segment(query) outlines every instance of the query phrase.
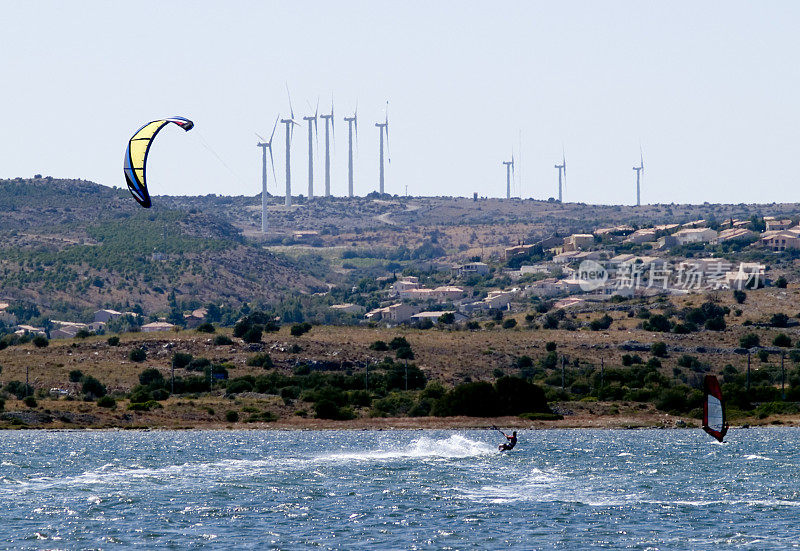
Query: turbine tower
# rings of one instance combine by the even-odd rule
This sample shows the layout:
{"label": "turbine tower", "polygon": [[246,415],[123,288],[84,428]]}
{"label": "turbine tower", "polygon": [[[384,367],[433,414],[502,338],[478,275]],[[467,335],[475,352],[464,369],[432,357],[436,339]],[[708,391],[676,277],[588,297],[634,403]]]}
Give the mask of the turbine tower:
{"label": "turbine tower", "polygon": [[640,145],[640,164],[638,167],[634,165],[633,169],[636,173],[636,207],[641,206],[640,195],[640,177],[643,172],[643,156],[642,151]]}
{"label": "turbine tower", "polygon": [[[308,199],[310,200],[314,198],[313,189],[313,150],[312,133],[316,132],[318,142],[318,130],[317,126],[318,120],[318,113],[319,101],[318,101],[316,110],[313,116],[309,116],[303,117],[303,120],[307,121],[308,125]],[[313,127],[310,121],[314,122]]]}
{"label": "turbine tower", "polygon": [[502,164],[506,166],[506,175],[507,179],[506,194],[506,198],[509,199],[511,198],[511,182],[512,174],[514,171],[514,157],[512,153],[511,161],[503,161]]}
{"label": "turbine tower", "polygon": [[269,140],[265,141],[260,135],[256,134],[260,141],[257,143],[257,147],[262,148],[262,222],[261,229],[262,233],[266,234],[268,229],[267,224],[267,150],[269,150],[270,159],[270,163],[273,173],[273,177],[277,186],[277,180],[275,176],[274,161],[272,150],[272,143],[279,117],[276,120]]}
{"label": "turbine tower", "polygon": [[287,95],[289,100],[290,110],[290,117],[286,119],[280,119],[280,123],[285,124],[285,143],[286,153],[285,157],[286,171],[286,183],[285,206],[289,207],[292,205],[291,184],[291,175],[290,152],[291,139],[293,132],[293,128],[295,125],[299,125],[295,120],[289,92],[287,84]]}
{"label": "turbine tower", "polygon": [[[330,139],[334,133],[334,113],[333,100],[332,98],[331,110],[330,114],[323,114],[319,116],[325,120],[325,197],[331,197],[330,186]],[[329,122],[330,124],[330,130],[331,134],[329,134]]]}
{"label": "turbine tower", "polygon": [[384,170],[384,129],[386,136],[386,144],[387,154],[389,149],[388,138],[388,100],[385,116],[385,121],[382,123],[375,123],[375,126],[379,128],[380,138],[380,154],[379,177],[379,190],[380,194],[384,194],[385,171]]}
{"label": "turbine tower", "polygon": [[353,178],[354,174],[353,167],[353,131],[355,126],[355,130],[356,144],[357,142],[357,104],[352,117],[344,117],[344,119],[348,124],[348,195],[351,199],[354,196],[353,191]]}
{"label": "turbine tower", "polygon": [[566,187],[566,164],[565,155],[562,147],[562,162],[560,165],[555,163],[554,168],[558,168],[558,198],[559,202],[563,202],[562,183],[562,170],[563,172],[563,187]]}

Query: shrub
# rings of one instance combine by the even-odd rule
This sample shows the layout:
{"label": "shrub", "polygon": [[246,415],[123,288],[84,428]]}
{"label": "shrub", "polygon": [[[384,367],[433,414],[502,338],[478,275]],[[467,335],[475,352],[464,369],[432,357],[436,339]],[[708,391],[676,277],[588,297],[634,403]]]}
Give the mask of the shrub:
{"label": "shrub", "polygon": [[563,420],[563,415],[554,413],[531,412],[528,412],[517,415],[521,418],[528,420],[539,420],[544,421],[559,420]]}
{"label": "shrub", "polygon": [[630,366],[636,364],[642,364],[642,358],[637,354],[629,355],[631,354],[624,354],[622,357],[622,362],[623,366]]}
{"label": "shrub", "polygon": [[396,350],[400,348],[411,348],[410,343],[404,338],[406,337],[395,337],[390,341],[389,346],[392,350]]}
{"label": "shrub", "polygon": [[177,352],[173,354],[171,364],[173,368],[180,369],[187,367],[193,359],[192,354],[186,353]]}
{"label": "shrub", "polygon": [[480,329],[480,325],[479,322],[475,321],[468,321],[465,326],[468,330],[472,331]]}
{"label": "shrub", "polygon": [[198,326],[196,329],[198,332],[207,333],[214,333],[216,329],[215,328],[213,324],[207,322]]}
{"label": "shrub", "polygon": [[82,392],[91,398],[98,398],[104,396],[106,393],[106,387],[98,380],[91,376],[85,376],[82,380]]}
{"label": "shrub", "polygon": [[253,389],[253,384],[248,380],[244,378],[237,378],[229,381],[226,388],[226,394],[236,394],[244,392],[251,392]]}
{"label": "shrub", "polygon": [[452,312],[449,312],[442,314],[438,319],[439,322],[443,324],[453,324],[455,321],[455,314]]}
{"label": "shrub", "polygon": [[378,340],[374,342],[368,347],[372,350],[379,351],[387,351],[389,348],[385,341],[379,340]]}
{"label": "shrub", "polygon": [[4,390],[10,394],[14,395],[16,398],[21,400],[25,397],[33,394],[34,390],[32,386],[26,384],[19,381],[12,380],[5,385]]}
{"label": "shrub", "polygon": [[110,346],[119,346],[120,342],[120,340],[118,336],[112,336],[107,339],[107,344]]}
{"label": "shrub", "polygon": [[596,331],[605,330],[609,328],[614,320],[607,314],[606,314],[599,319],[591,321],[589,325],[591,330]]}
{"label": "shrub", "polygon": [[775,282],[775,286],[779,288],[786,288],[788,284],[788,282],[784,276],[780,276]]}
{"label": "shrub", "polygon": [[726,327],[726,323],[723,317],[719,316],[720,317],[715,317],[707,319],[705,323],[705,328],[709,330],[718,331],[723,331]]}
{"label": "shrub", "polygon": [[24,398],[23,402],[26,406],[30,408],[34,408],[37,407],[37,402],[33,395],[29,395]]}
{"label": "shrub", "polygon": [[557,348],[557,346],[555,342],[551,341],[547,342],[545,346],[545,350],[548,352],[554,352]]}
{"label": "shrub", "polygon": [[651,355],[658,357],[662,357],[662,358],[667,356],[667,345],[663,342],[659,342],[652,343],[651,348]]}
{"label": "shrub", "polygon": [[237,338],[242,338],[252,327],[252,323],[247,318],[243,318],[243,319],[237,322],[234,326],[233,332],[233,336]]}
{"label": "shrub", "polygon": [[311,323],[306,322],[302,322],[304,323],[294,324],[290,329],[290,334],[293,336],[298,337],[308,332],[312,327]]}
{"label": "shrub", "polygon": [[760,345],[760,339],[758,335],[753,333],[749,333],[741,337],[739,343],[742,348],[750,349],[756,347]]}
{"label": "shrub", "polygon": [[741,290],[734,290],[733,292],[733,296],[737,303],[742,305],[745,301],[747,296],[745,291]]}
{"label": "shrub", "polygon": [[150,368],[141,372],[138,377],[139,381],[142,386],[157,387],[164,385],[164,378],[162,373],[158,369],[154,368]]}
{"label": "shrub", "polygon": [[776,336],[772,342],[773,346],[788,348],[792,346],[792,342],[790,338],[785,333],[781,333]]}
{"label": "shrub", "polygon": [[522,378],[505,376],[498,379],[494,384],[497,397],[499,413],[503,415],[514,415],[525,412],[550,412],[544,392],[540,387]]}
{"label": "shrub", "polygon": [[230,410],[225,413],[225,417],[226,421],[231,423],[235,423],[239,421],[239,413],[235,411],[231,410]]}
{"label": "shrub", "polygon": [[142,348],[134,348],[129,352],[128,359],[134,362],[140,362],[145,361],[147,356],[146,351]]}
{"label": "shrub", "polygon": [[253,355],[247,358],[246,363],[247,366],[261,367],[265,369],[272,368],[274,364],[269,354],[267,353],[261,353]]}
{"label": "shrub", "polygon": [[642,322],[642,328],[645,330],[655,332],[669,332],[671,327],[669,320],[665,315],[661,314],[651,315],[649,319]]}
{"label": "shrub", "polygon": [[404,347],[396,350],[396,355],[397,359],[408,360],[413,360],[415,356],[411,348],[409,347]]}
{"label": "shrub", "polygon": [[315,402],[315,409],[316,417],[322,419],[345,420],[354,418],[354,414],[350,408],[340,407],[332,400],[328,399],[323,399]]}
{"label": "shrub", "polygon": [[496,390],[489,382],[469,382],[460,384],[445,394],[434,406],[432,413],[437,416],[463,415],[477,417],[491,417],[496,416],[499,410]]}
{"label": "shrub", "polygon": [[0,399],[0,411],[3,411],[5,408],[5,400],[1,398]]}
{"label": "shrub", "polygon": [[116,401],[113,397],[106,395],[97,400],[97,406],[110,409],[116,409]]}
{"label": "shrub", "polygon": [[84,339],[89,337],[93,335],[93,333],[85,328],[82,328],[76,332],[75,337],[76,338]]}
{"label": "shrub", "polygon": [[760,350],[759,350],[757,355],[759,359],[762,363],[765,363],[769,361],[769,357],[770,355],[768,351],[763,349],[762,349]]}
{"label": "shrub", "polygon": [[689,368],[697,368],[702,367],[702,363],[696,357],[686,354],[684,354],[678,358],[677,363],[678,366]]}
{"label": "shrub", "polygon": [[221,346],[231,345],[234,343],[233,342],[228,336],[219,334],[215,337],[213,343],[214,341],[214,345]]}
{"label": "shrub", "polygon": [[503,321],[502,326],[503,328],[508,329],[516,327],[517,323],[516,319],[512,318],[507,318]]}
{"label": "shrub", "polygon": [[69,381],[75,383],[80,381],[83,377],[84,376],[81,370],[71,370],[68,375]]}
{"label": "shrub", "polygon": [[777,313],[773,314],[770,320],[770,325],[774,327],[780,328],[784,328],[788,326],[789,319],[787,315],[783,313]]}
{"label": "shrub", "polygon": [[412,398],[405,393],[394,392],[374,403],[373,414],[379,416],[399,416],[408,414],[415,404]]}
{"label": "shrub", "polygon": [[41,335],[36,335],[32,340],[32,342],[36,348],[44,348],[48,346],[49,345],[49,341],[45,336]]}
{"label": "shrub", "polygon": [[246,343],[257,343],[261,342],[262,334],[262,329],[258,326],[252,326],[245,332],[242,338]]}
{"label": "shrub", "polygon": [[211,361],[206,358],[201,357],[197,357],[192,360],[186,367],[187,370],[192,371],[202,371],[211,365]]}
{"label": "shrub", "polygon": [[130,403],[127,409],[134,411],[149,411],[153,409],[160,409],[164,407],[154,400],[150,400],[145,402],[134,402]]}
{"label": "shrub", "polygon": [[516,366],[521,369],[524,368],[528,368],[533,366],[533,359],[526,355],[524,355],[516,359]]}

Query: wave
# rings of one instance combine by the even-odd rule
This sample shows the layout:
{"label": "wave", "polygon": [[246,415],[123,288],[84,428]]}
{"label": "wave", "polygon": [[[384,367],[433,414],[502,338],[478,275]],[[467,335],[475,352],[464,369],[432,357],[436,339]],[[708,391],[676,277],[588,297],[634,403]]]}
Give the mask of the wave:
{"label": "wave", "polygon": [[400,459],[409,458],[424,459],[431,458],[452,459],[474,457],[498,453],[494,447],[484,442],[477,441],[458,435],[453,435],[448,438],[439,440],[426,437],[422,437],[398,449],[380,450],[375,450],[356,452],[327,454],[317,457],[318,460],[357,460],[366,461]]}

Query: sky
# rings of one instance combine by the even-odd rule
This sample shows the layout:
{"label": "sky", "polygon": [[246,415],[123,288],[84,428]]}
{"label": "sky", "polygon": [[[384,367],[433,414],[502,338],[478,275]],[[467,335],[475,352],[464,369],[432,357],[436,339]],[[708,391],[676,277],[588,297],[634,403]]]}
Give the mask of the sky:
{"label": "sky", "polygon": [[[606,204],[635,203],[635,165],[643,151],[642,203],[800,202],[795,166],[800,142],[800,62],[800,1],[538,1],[518,2],[442,1],[232,2],[206,1],[0,1],[0,178],[31,177],[35,174],[90,180],[108,186],[124,187],[123,156],[128,139],[145,122],[176,114],[192,119],[196,128],[187,133],[172,125],[161,131],[149,154],[148,183],[152,195],[257,195],[261,189],[261,155],[255,133],[268,137],[277,116],[288,114],[287,85],[297,118],[329,110],[333,100],[336,120],[332,152],[332,194],[347,193],[347,125],[342,118],[358,109],[359,128],[355,160],[355,193],[362,196],[378,188],[378,122],[384,119],[388,100],[389,142],[385,190],[391,194],[505,197],[505,161],[515,158],[514,196],[541,199],[557,196],[557,163],[564,151],[568,165],[564,201]],[[291,144],[292,193],[308,193],[308,128],[296,127]],[[280,123],[274,139],[276,185],[270,170],[268,192],[283,196],[285,185],[284,135]],[[314,140],[315,195],[323,192],[324,124],[319,124],[319,148]]]}

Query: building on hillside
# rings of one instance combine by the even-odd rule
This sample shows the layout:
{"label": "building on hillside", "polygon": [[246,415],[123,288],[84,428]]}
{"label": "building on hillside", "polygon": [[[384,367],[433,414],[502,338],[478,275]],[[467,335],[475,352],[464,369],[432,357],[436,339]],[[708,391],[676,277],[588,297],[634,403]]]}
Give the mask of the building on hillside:
{"label": "building on hillside", "polygon": [[625,235],[634,232],[634,228],[629,225],[619,225],[614,227],[600,228],[594,230],[593,234],[598,236],[615,235]]}
{"label": "building on hillside", "polygon": [[408,300],[422,301],[433,300],[435,299],[435,297],[432,289],[424,288],[417,288],[413,289],[409,289],[399,292],[398,295],[401,298]]}
{"label": "building on hillside", "polygon": [[521,265],[519,271],[521,275],[538,274],[547,274],[551,271],[549,266],[545,264],[535,264],[533,265]]}
{"label": "building on hillside", "polygon": [[141,326],[141,331],[146,333],[153,332],[157,332],[170,331],[176,326],[167,322],[159,321],[146,324]]}
{"label": "building on hillside", "polygon": [[714,243],[721,243],[734,240],[746,239],[754,236],[755,232],[745,228],[739,227],[734,227],[720,231]]}
{"label": "building on hillside", "polygon": [[557,285],[558,281],[556,278],[549,278],[533,282],[524,289],[525,294],[529,296],[547,297],[556,296],[562,292],[561,288]]}
{"label": "building on hillside", "polygon": [[564,238],[563,247],[564,252],[573,251],[582,251],[591,248],[595,243],[593,234],[573,234]]}
{"label": "building on hillside", "polygon": [[417,310],[413,306],[402,303],[397,303],[389,306],[375,309],[367,313],[364,317],[369,321],[381,321],[397,323],[402,323],[408,321]]}
{"label": "building on hillside", "polygon": [[775,217],[769,216],[764,218],[765,226],[767,231],[780,231],[789,229],[793,225],[792,220],[788,219],[778,219]]}
{"label": "building on hillside", "polygon": [[44,328],[31,326],[29,325],[22,324],[16,326],[15,334],[20,335],[28,334],[39,335],[46,335]]}
{"label": "building on hillside", "polygon": [[122,313],[114,310],[106,309],[94,311],[94,317],[93,321],[106,323],[123,315]]}
{"label": "building on hillside", "polygon": [[654,228],[646,228],[637,230],[627,237],[624,241],[626,243],[643,244],[641,243],[651,242],[655,241],[657,232]]}
{"label": "building on hillside", "polygon": [[445,301],[451,301],[463,298],[465,292],[463,288],[455,286],[440,286],[432,290],[432,295],[436,300]]}
{"label": "building on hillside", "polygon": [[704,219],[701,219],[693,221],[682,224],[683,229],[684,228],[705,228],[707,225],[707,221]]}
{"label": "building on hillside", "polygon": [[418,321],[429,320],[434,323],[440,323],[441,316],[445,314],[453,314],[455,319],[454,320],[456,323],[464,321],[469,318],[463,314],[456,311],[451,310],[447,311],[428,311],[420,312],[411,316],[411,321],[420,322]]}
{"label": "building on hillside", "polygon": [[553,308],[556,309],[562,309],[567,308],[585,303],[585,299],[574,297],[568,297],[560,300],[554,303]]}
{"label": "building on hillside", "polygon": [[457,265],[452,268],[453,273],[458,277],[469,277],[475,275],[483,276],[489,274],[489,266],[482,262],[472,262],[461,265]]}
{"label": "building on hillside", "polygon": [[419,288],[419,282],[417,277],[411,276],[407,276],[395,282],[389,289],[389,295],[401,295],[401,293],[405,291]]}
{"label": "building on hillside", "polygon": [[695,243],[707,243],[711,242],[717,238],[717,232],[713,229],[698,227],[700,228],[684,228],[672,235],[665,236],[658,239],[659,248],[667,248]]}
{"label": "building on hillside", "polygon": [[184,314],[184,321],[187,328],[193,329],[199,326],[204,323],[207,313],[207,309],[203,308],[199,308]]}
{"label": "building on hillside", "polygon": [[339,304],[331,305],[330,309],[338,312],[350,314],[361,314],[365,312],[365,307],[357,304],[349,303],[345,303],[343,304]]}
{"label": "building on hillside", "polygon": [[800,249],[800,231],[793,229],[788,230],[764,232],[760,240],[761,245],[775,252],[780,252],[788,250]]}

